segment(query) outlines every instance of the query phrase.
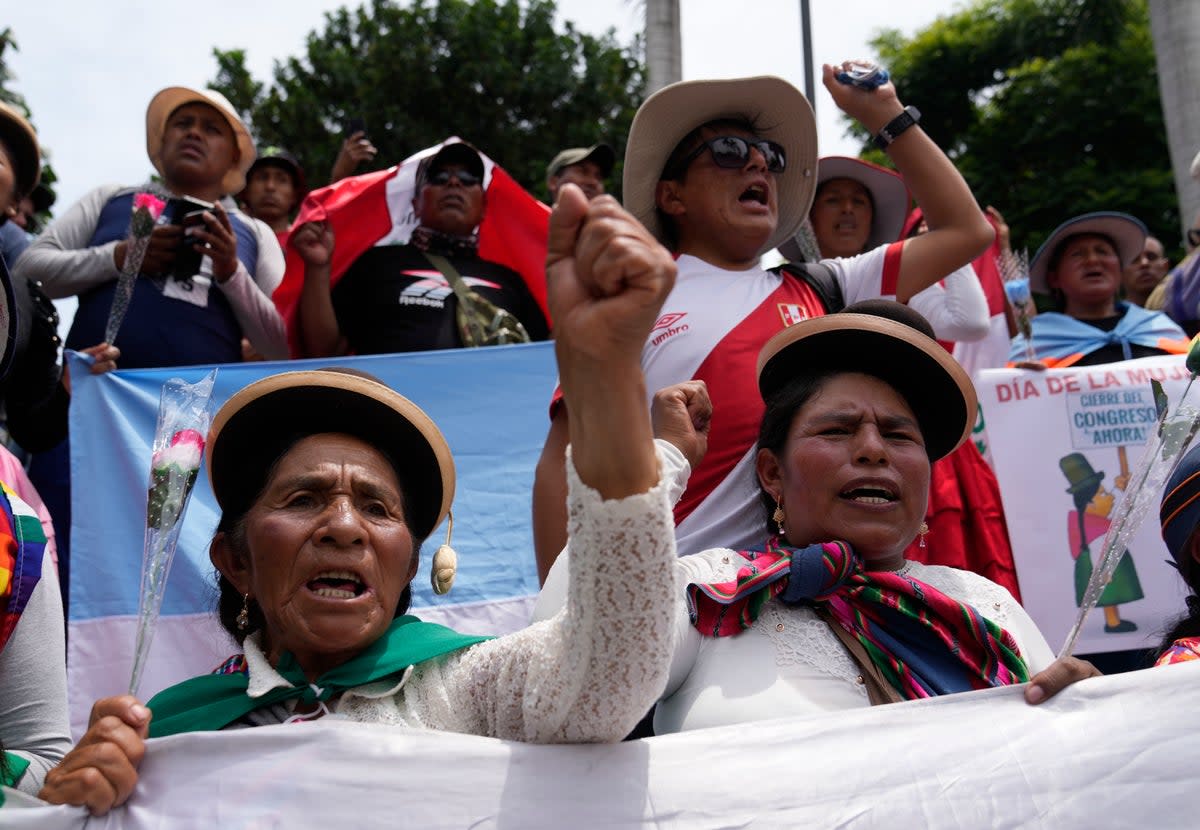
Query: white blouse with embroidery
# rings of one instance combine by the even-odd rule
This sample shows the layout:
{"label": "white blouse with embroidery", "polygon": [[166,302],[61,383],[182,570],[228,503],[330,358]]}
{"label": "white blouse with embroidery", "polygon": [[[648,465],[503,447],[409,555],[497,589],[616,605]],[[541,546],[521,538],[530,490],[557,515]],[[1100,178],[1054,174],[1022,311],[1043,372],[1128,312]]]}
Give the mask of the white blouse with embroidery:
{"label": "white blouse with embroidery", "polygon": [[[723,582],[736,579],[740,557],[730,549],[713,549],[678,559],[674,602],[678,607],[671,669],[664,697],[657,705],[654,724],[656,734],[869,706],[869,700],[856,663],[832,631],[811,609],[770,601],[752,627],[739,635],[717,638],[703,637],[691,624],[684,606],[686,584]],[[1013,634],[1032,674],[1048,666],[1054,655],[1032,619],[1004,588],[973,572],[907,561],[902,571],[960,601],[964,601]],[[565,552],[552,568],[535,607],[534,620],[547,617],[561,605],[566,577]],[[665,442],[659,441],[664,480],[670,482],[672,504],[682,492],[691,469],[680,453],[662,450]]]}
{"label": "white blouse with embroidery", "polygon": [[[581,482],[568,453],[568,530],[574,552],[565,607],[551,618],[523,630],[417,666],[399,681],[369,684],[345,692],[329,706],[333,715],[359,721],[427,728],[539,743],[619,742],[649,710],[664,688],[678,610],[674,574],[676,559],[669,489],[676,463],[667,463],[659,450],[660,482],[647,493],[618,500],[603,500],[598,492]],[[248,694],[255,698],[287,682],[272,668],[253,636],[244,642],[249,674]],[[235,726],[261,725],[286,721],[294,704],[263,707]]]}

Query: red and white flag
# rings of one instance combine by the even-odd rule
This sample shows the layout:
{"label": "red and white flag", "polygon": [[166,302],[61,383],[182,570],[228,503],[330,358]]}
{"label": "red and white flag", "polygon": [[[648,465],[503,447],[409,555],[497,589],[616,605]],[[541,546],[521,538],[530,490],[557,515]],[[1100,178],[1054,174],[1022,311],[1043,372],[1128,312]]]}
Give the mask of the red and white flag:
{"label": "red and white flag", "polygon": [[[417,223],[413,208],[416,169],[420,161],[459,139],[451,137],[441,144],[424,149],[393,168],[344,179],[307,194],[292,228],[311,221],[330,221],[334,232],[335,246],[331,266],[331,286],[335,284],[361,254],[375,245],[406,245]],[[546,297],[545,266],[550,208],[527,192],[506,171],[480,152],[484,165],[484,186],[487,206],[479,230],[479,257],[518,271],[549,320]],[[297,310],[304,277],[304,262],[289,245],[285,249],[287,266],[284,278],[272,298],[286,322],[293,356],[300,356],[296,338]]]}

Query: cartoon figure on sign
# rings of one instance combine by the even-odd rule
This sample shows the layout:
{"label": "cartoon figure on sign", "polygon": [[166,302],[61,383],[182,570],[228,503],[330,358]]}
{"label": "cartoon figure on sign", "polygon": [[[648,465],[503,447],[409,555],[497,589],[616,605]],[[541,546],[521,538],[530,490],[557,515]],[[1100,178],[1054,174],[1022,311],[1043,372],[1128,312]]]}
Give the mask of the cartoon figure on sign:
{"label": "cartoon figure on sign", "polygon": [[[1090,543],[1103,540],[1110,525],[1109,519],[1116,500],[1116,495],[1101,485],[1105,472],[1096,472],[1082,453],[1072,453],[1060,459],[1059,464],[1069,484],[1067,491],[1074,499],[1075,509],[1068,514],[1068,535],[1071,552],[1075,560],[1074,580],[1076,606],[1080,604],[1093,571]],[[1142,599],[1144,594],[1132,559],[1127,549],[1122,555],[1110,581],[1099,598],[1098,605],[1104,608],[1106,634],[1137,631],[1137,625],[1129,620],[1121,620],[1118,605]],[[1117,489],[1123,489],[1128,480],[1123,448],[1119,448],[1123,470],[1115,482]]]}

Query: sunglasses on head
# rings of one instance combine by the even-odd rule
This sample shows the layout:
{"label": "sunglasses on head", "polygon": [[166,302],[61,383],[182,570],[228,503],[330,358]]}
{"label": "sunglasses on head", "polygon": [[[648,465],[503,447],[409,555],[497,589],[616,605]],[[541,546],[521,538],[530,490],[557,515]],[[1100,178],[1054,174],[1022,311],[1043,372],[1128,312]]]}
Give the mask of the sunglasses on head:
{"label": "sunglasses on head", "polygon": [[706,150],[710,151],[717,166],[728,169],[742,168],[749,162],[752,148],[757,149],[764,159],[769,172],[779,174],[786,169],[786,153],[783,147],[772,141],[761,139],[754,140],[735,136],[719,136],[703,142],[680,161],[676,166],[676,172],[682,172]]}
{"label": "sunglasses on head", "polygon": [[426,183],[439,186],[445,186],[450,182],[451,178],[457,179],[460,184],[466,187],[474,186],[481,183],[481,177],[478,176],[465,170],[453,170],[441,169],[427,177]]}

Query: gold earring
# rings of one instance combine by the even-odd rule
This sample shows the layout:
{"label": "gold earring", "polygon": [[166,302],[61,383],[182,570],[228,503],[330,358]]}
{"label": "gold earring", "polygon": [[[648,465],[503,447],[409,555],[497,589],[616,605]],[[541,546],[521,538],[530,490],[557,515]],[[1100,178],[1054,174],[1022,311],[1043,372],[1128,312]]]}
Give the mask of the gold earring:
{"label": "gold earring", "polygon": [[919,548],[926,548],[926,536],[929,532],[929,527],[926,521],[922,521],[919,530]]}
{"label": "gold earring", "polygon": [[238,630],[245,632],[249,625],[249,612],[248,605],[249,597],[248,593],[244,595],[243,605],[235,620]]}
{"label": "gold earring", "polygon": [[455,579],[457,564],[457,554],[450,545],[453,523],[452,513],[447,512],[448,524],[446,540],[436,551],[433,558],[431,573],[431,581],[434,592],[440,596],[449,592]]}
{"label": "gold earring", "polygon": [[785,515],[780,498],[776,497],[777,505],[773,514],[772,515],[772,521],[775,522],[778,528],[778,533],[782,538],[785,534],[785,526],[784,528]]}

